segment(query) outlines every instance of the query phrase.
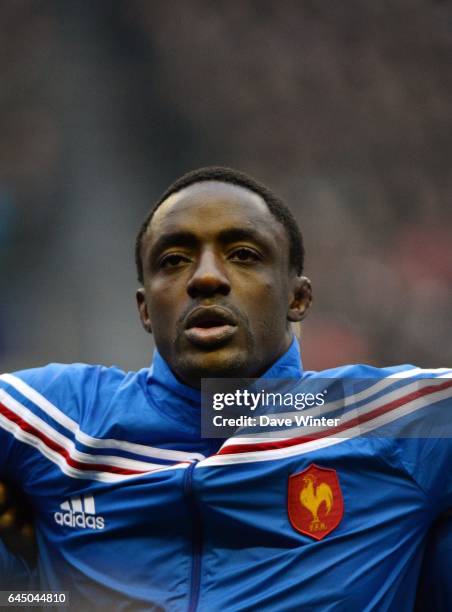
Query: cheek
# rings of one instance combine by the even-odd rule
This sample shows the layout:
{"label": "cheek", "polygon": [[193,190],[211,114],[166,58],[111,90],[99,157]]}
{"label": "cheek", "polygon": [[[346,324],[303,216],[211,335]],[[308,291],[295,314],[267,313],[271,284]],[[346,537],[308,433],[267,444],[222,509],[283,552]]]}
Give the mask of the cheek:
{"label": "cheek", "polygon": [[177,284],[173,283],[163,282],[159,280],[155,280],[148,288],[147,292],[148,298],[149,313],[152,322],[168,322],[169,325],[176,317],[177,305],[181,304],[182,301],[177,288]]}
{"label": "cheek", "polygon": [[268,305],[272,309],[277,312],[279,312],[286,309],[287,303],[288,287],[287,283],[283,277],[283,273],[276,276],[272,275],[271,278],[263,278],[260,283],[256,283],[255,287],[254,296],[262,300],[261,305],[264,306]]}
{"label": "cheek", "polygon": [[287,287],[280,282],[268,281],[254,285],[254,289],[248,297],[248,315],[251,326],[257,334],[263,337],[264,341],[269,334],[281,334],[286,326],[287,304],[285,297],[287,293]]}
{"label": "cheek", "polygon": [[185,295],[185,283],[182,283],[180,279],[175,276],[161,276],[157,275],[148,286],[147,292],[152,303],[161,303],[159,304],[173,303],[175,299],[181,299],[181,295]]}

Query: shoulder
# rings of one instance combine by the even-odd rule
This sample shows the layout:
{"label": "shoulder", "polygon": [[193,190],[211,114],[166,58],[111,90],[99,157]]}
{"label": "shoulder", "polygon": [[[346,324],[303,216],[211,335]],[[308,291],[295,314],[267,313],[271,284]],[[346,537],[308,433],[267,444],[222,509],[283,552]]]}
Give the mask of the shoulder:
{"label": "shoulder", "polygon": [[72,364],[52,363],[41,367],[26,369],[11,373],[2,374],[0,377],[0,387],[8,391],[15,390],[21,392],[25,395],[31,395],[42,394],[45,396],[50,395],[51,397],[60,396],[67,396],[71,394],[84,394],[97,376],[101,367],[99,366],[78,363]]}
{"label": "shoulder", "polygon": [[118,388],[127,376],[123,371],[115,367],[109,367],[79,363],[70,364],[52,363],[44,366],[0,375],[0,393],[5,401],[12,403],[17,403],[35,411],[35,407],[48,414],[57,410],[75,418],[81,410],[91,403],[101,388]]}
{"label": "shoulder", "polygon": [[407,364],[384,367],[380,368],[366,364],[350,364],[319,371],[305,371],[304,374],[307,378],[352,378],[369,379],[390,377],[397,378],[410,377],[418,375],[422,372],[427,372],[432,373],[438,370],[423,370],[413,365]]}

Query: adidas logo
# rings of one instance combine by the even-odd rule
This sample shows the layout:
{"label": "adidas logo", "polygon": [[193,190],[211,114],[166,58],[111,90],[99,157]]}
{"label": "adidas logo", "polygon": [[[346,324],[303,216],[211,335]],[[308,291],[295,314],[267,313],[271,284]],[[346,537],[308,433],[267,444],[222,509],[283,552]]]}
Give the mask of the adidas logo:
{"label": "adidas logo", "polygon": [[102,530],[105,526],[105,521],[103,517],[96,515],[94,497],[91,495],[73,497],[61,504],[60,507],[63,512],[59,511],[54,513],[54,519],[57,524],[73,528],[90,529],[97,529]]}

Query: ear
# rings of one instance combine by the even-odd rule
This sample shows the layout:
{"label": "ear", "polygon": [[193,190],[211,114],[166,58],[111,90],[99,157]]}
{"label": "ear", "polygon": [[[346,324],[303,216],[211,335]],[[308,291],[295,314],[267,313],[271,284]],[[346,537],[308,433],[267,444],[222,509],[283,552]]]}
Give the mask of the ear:
{"label": "ear", "polygon": [[150,321],[144,288],[139,288],[136,293],[136,299],[139,312],[140,319],[144,329],[149,333],[152,333],[151,323]]}
{"label": "ear", "polygon": [[304,276],[296,276],[292,281],[291,301],[289,303],[287,319],[292,322],[300,322],[306,315],[312,302],[312,289],[310,280]]}

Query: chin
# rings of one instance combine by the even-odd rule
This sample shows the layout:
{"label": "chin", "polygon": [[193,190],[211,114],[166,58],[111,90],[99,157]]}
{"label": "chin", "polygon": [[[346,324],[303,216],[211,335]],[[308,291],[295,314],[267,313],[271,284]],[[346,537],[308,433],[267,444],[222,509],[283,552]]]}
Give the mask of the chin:
{"label": "chin", "polygon": [[184,379],[219,378],[232,378],[244,376],[251,376],[250,371],[250,355],[247,351],[225,347],[214,351],[196,351],[182,355],[176,360],[175,367],[177,373]]}

